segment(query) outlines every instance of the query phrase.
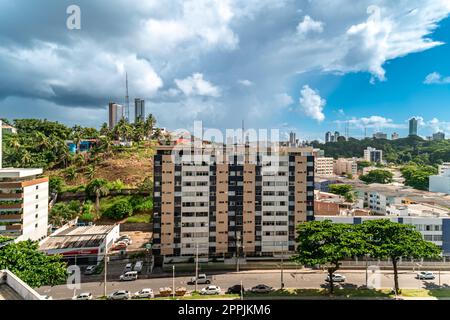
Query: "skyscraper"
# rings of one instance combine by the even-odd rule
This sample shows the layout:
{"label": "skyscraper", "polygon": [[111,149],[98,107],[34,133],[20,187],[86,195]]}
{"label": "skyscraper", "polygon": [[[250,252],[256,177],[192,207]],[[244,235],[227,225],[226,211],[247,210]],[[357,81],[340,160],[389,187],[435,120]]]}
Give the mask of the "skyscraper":
{"label": "skyscraper", "polygon": [[418,123],[418,122],[416,118],[411,118],[409,121],[409,136],[417,136],[418,130],[417,131]]}
{"label": "skyscraper", "polygon": [[291,147],[296,146],[296,133],[294,132],[290,132],[289,137],[289,143]]}
{"label": "skyscraper", "polygon": [[135,100],[135,124],[138,120],[139,119],[144,120],[145,118],[145,100],[143,100],[138,98],[136,99]]}
{"label": "skyscraper", "polygon": [[325,137],[325,143],[331,142],[331,132],[326,132]]}
{"label": "skyscraper", "polygon": [[109,128],[112,129],[113,129],[124,116],[124,109],[122,105],[117,104],[113,102],[110,102],[109,105]]}

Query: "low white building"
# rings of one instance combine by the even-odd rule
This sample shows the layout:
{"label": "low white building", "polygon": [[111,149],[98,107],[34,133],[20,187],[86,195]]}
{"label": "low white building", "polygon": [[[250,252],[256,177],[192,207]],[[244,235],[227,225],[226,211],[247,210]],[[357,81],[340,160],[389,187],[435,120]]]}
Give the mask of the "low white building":
{"label": "low white building", "polygon": [[429,191],[432,192],[436,192],[450,194],[450,163],[444,163],[438,167],[438,175],[433,175],[429,177]]}
{"label": "low white building", "polygon": [[316,175],[323,176],[332,176],[334,173],[334,159],[330,157],[318,157],[316,158],[315,159],[315,171]]}

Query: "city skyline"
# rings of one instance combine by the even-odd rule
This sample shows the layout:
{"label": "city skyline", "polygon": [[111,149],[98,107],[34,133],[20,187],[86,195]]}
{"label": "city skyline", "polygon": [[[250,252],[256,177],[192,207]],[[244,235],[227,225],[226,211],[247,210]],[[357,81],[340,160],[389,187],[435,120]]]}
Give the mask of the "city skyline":
{"label": "city skyline", "polygon": [[[294,130],[300,140],[324,139],[325,131],[343,131],[349,122],[349,136],[360,138],[377,132],[399,133],[402,138],[408,135],[408,119],[417,116],[419,135],[425,137],[439,131],[450,133],[450,114],[444,109],[450,98],[450,65],[445,58],[449,54],[450,6],[447,1],[411,1],[400,4],[389,4],[378,1],[361,1],[347,9],[339,19],[329,14],[334,8],[343,7],[347,1],[333,3],[293,1],[242,2],[236,1],[212,2],[197,1],[156,3],[127,5],[121,3],[106,9],[104,0],[94,4],[87,1],[79,1],[82,17],[81,30],[67,30],[66,25],[66,3],[49,6],[7,2],[2,3],[1,23],[8,25],[0,35],[4,40],[0,52],[0,64],[5,85],[0,91],[0,110],[5,118],[45,118],[71,125],[77,124],[98,127],[108,119],[108,101],[125,104],[124,76],[128,72],[130,96],[146,100],[146,113],[152,113],[160,120],[159,125],[173,130],[191,126],[195,120],[204,120],[205,127],[224,128],[238,128],[242,119],[249,128],[278,128],[287,132]],[[197,22],[207,6],[208,16]],[[36,16],[56,18],[38,20]],[[107,21],[122,21],[113,25]]]}

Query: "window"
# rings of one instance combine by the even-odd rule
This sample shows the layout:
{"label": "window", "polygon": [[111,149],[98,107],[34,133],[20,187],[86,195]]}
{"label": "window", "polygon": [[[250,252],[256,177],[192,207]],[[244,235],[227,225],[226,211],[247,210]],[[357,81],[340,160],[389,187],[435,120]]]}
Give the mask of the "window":
{"label": "window", "polygon": [[36,203],[35,208],[38,209],[39,205],[37,204]]}

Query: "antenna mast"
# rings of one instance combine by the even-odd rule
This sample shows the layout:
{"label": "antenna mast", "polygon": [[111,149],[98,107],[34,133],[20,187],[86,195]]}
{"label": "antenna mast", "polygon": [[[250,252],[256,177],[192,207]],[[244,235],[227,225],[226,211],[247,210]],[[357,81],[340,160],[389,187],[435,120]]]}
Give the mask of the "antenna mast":
{"label": "antenna mast", "polygon": [[125,104],[126,102],[125,111],[125,117],[128,122],[130,121],[130,110],[129,99],[128,82],[128,76],[126,71],[126,89]]}

